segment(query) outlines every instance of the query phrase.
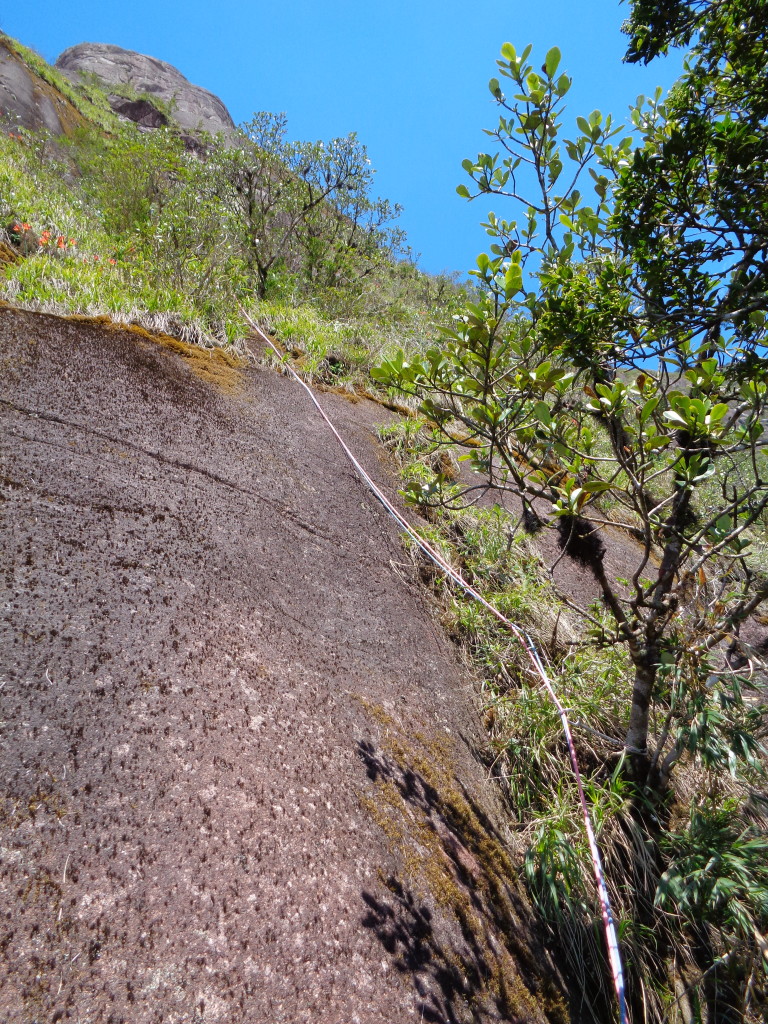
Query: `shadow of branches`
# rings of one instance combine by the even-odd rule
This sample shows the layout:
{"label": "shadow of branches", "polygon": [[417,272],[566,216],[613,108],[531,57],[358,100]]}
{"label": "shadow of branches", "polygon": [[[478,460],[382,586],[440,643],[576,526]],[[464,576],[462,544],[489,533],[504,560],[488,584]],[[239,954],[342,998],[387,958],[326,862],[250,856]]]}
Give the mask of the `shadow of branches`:
{"label": "shadow of branches", "polygon": [[368,810],[386,834],[403,867],[401,878],[393,874],[382,878],[385,893],[362,892],[367,909],[363,921],[394,960],[397,970],[411,979],[418,996],[418,1011],[428,1024],[489,1024],[504,1021],[567,1021],[559,975],[535,933],[531,911],[517,883],[516,870],[492,821],[434,751],[420,750],[390,737],[384,750],[367,740],[359,742],[358,750],[377,795]]}

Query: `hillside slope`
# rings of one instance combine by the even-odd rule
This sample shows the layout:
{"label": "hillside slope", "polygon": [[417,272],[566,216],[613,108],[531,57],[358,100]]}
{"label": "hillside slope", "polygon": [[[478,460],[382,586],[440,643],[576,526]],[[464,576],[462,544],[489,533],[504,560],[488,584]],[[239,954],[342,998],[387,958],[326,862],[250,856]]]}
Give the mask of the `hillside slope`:
{"label": "hillside slope", "polygon": [[[367,1024],[565,1020],[554,968],[535,939],[513,864],[497,831],[494,797],[472,752],[476,734],[470,694],[448,643],[439,635],[404,562],[398,532],[337,454],[321,421],[288,378],[126,329],[4,308],[0,310],[3,440],[0,468],[4,559],[2,578],[2,809],[0,1018],[12,1024],[37,1020]],[[388,481],[371,428],[386,415],[379,407],[326,394],[325,403],[376,478]]]}
{"label": "hillside slope", "polygon": [[0,34],[0,120],[16,128],[25,128],[37,131],[42,130],[57,135],[67,134],[84,123],[83,117],[71,101],[56,87],[42,78],[33,68],[26,63],[8,39]]}

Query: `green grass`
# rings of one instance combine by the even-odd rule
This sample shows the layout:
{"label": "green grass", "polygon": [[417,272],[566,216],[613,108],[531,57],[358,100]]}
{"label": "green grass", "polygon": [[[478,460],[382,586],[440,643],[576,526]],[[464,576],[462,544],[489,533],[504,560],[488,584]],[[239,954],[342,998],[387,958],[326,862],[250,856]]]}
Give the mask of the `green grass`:
{"label": "green grass", "polygon": [[405,344],[411,347],[421,343],[422,328],[415,316],[410,324],[393,325],[360,315],[332,319],[309,301],[263,300],[256,308],[260,321],[294,359],[294,364],[307,379],[328,385],[370,386],[369,368]]}
{"label": "green grass", "polygon": [[[144,324],[162,322],[187,340],[207,345],[231,345],[244,354],[248,329],[241,306],[294,356],[294,365],[309,381],[352,389],[370,389],[369,367],[399,348],[420,349],[435,338],[434,322],[448,319],[460,293],[451,281],[430,278],[409,265],[380,262],[364,285],[313,294],[296,272],[276,271],[267,301],[256,299],[238,224],[218,200],[210,165],[189,154],[172,128],[145,134],[123,124],[108,136],[94,129],[78,130],[64,147],[28,131],[0,136],[0,239],[11,243],[13,222],[30,224],[32,240],[25,259],[0,267],[0,298],[31,308],[64,314],[107,315]],[[41,59],[30,53],[26,57],[36,69]],[[34,240],[48,237],[49,243],[36,248]],[[55,245],[59,236],[66,240],[64,250]],[[81,90],[96,89],[85,80]]]}
{"label": "green grass", "polygon": [[[118,320],[137,321],[151,327],[160,315],[181,337],[208,345],[238,343],[245,333],[245,324],[230,295],[215,293],[209,276],[207,293],[191,288],[193,269],[187,264],[185,278],[174,288],[174,276],[153,253],[154,240],[145,236],[119,239],[105,229],[99,208],[69,182],[67,165],[40,154],[41,141],[31,133],[22,133],[22,139],[0,135],[0,224],[6,225],[6,240],[13,222],[28,223],[37,239],[49,234],[48,244],[0,272],[0,297],[24,307],[63,314],[109,315]],[[57,248],[58,238],[63,239],[64,249]]]}

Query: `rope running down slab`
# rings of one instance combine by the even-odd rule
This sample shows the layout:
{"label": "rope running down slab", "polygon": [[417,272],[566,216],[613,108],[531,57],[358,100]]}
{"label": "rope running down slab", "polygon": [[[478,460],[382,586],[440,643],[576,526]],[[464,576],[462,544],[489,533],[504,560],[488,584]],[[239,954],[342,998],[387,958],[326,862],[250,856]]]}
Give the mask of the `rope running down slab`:
{"label": "rope running down slab", "polygon": [[495,616],[521,643],[560,717],[576,782],[589,845],[600,904],[608,954],[619,1013],[620,1024],[628,1024],[624,977],[619,945],[602,863],[585,794],[575,746],[567,714],[554,689],[537,649],[529,636],[507,618],[477,591],[425,540],[416,531],[374,482],[347,445],[321,406],[313,391],[285,361],[283,356],[271,340],[241,307],[241,311],[256,334],[275,352],[283,366],[307,394],[361,478],[400,527],[425,554],[435,564],[465,592]]}

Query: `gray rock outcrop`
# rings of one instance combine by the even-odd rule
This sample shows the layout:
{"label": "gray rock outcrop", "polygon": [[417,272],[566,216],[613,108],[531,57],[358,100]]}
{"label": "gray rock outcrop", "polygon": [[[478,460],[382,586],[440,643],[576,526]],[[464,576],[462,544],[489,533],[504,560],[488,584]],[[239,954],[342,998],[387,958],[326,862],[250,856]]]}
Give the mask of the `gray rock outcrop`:
{"label": "gray rock outcrop", "polygon": [[8,48],[0,38],[0,120],[11,128],[23,128],[48,131],[55,135],[66,134],[66,124],[78,116],[66,99],[31,71],[12,49]]}
{"label": "gray rock outcrop", "polygon": [[168,117],[151,102],[143,98],[135,99],[126,98],[118,95],[110,94],[107,99],[115,113],[132,121],[142,127],[149,128],[155,128],[162,127],[168,124]]}
{"label": "gray rock outcrop", "polygon": [[[174,120],[184,129],[191,132],[202,130],[213,134],[221,132],[228,134],[234,130],[235,125],[226,107],[221,100],[209,91],[191,83],[172,64],[110,44],[81,43],[64,51],[57,59],[55,66],[75,82],[81,72],[94,74],[107,85],[128,85],[138,93],[157,97],[171,107]],[[111,98],[125,105],[125,99],[117,96]]]}

